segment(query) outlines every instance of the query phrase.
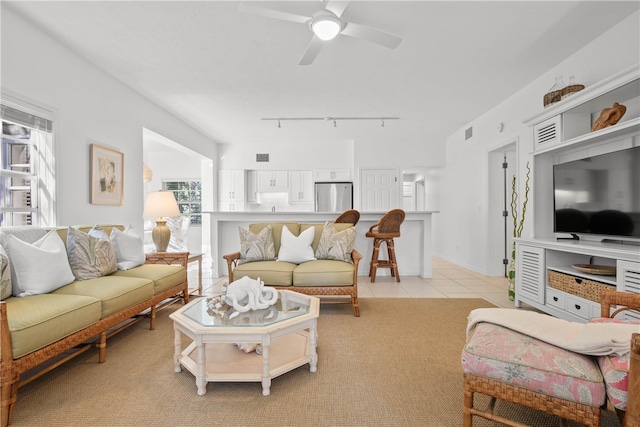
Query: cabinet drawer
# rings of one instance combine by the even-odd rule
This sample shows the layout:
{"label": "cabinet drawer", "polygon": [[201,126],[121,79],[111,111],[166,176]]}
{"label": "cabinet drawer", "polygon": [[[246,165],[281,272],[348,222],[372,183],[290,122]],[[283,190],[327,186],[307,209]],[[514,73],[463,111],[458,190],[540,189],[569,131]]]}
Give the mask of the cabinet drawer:
{"label": "cabinet drawer", "polygon": [[567,311],[584,319],[589,319],[591,316],[591,303],[587,300],[570,296],[566,296],[566,311]]}
{"label": "cabinet drawer", "polygon": [[547,288],[546,293],[546,304],[560,309],[564,310],[566,306],[566,296],[559,292],[552,289]]}

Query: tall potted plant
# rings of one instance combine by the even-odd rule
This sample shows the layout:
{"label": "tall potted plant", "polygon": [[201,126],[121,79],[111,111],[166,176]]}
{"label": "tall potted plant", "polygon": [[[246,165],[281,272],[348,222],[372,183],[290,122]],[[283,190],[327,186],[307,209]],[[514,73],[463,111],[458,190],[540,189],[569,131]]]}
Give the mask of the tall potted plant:
{"label": "tall potted plant", "polygon": [[[529,187],[531,169],[528,161],[526,165],[527,171],[526,175],[524,200],[522,205],[521,214],[518,211],[518,197],[516,176],[513,174],[512,181],[512,192],[510,205],[513,222],[513,239],[521,237],[522,232],[524,225],[526,210],[529,198],[530,185]],[[511,258],[508,270],[508,282],[509,280],[508,293],[509,299],[513,301],[515,298],[515,277],[516,271],[515,267],[516,255],[516,245],[514,240],[512,247]]]}

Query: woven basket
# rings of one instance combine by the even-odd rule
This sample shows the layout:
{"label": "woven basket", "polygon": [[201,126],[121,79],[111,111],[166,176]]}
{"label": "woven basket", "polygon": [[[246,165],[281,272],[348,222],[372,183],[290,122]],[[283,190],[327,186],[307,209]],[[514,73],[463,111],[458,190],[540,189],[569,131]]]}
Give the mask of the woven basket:
{"label": "woven basket", "polygon": [[600,302],[600,293],[604,290],[614,290],[616,289],[615,285],[606,284],[550,270],[548,272],[549,280],[549,284],[552,288],[596,302]]}

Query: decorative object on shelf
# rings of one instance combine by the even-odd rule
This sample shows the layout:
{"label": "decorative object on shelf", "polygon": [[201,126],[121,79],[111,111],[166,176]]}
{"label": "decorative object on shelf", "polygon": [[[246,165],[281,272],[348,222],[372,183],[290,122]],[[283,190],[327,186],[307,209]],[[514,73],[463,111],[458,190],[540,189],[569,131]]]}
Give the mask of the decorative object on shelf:
{"label": "decorative object on shelf", "polygon": [[146,219],[156,218],[156,226],[152,231],[152,238],[157,252],[166,252],[171,236],[171,231],[166,224],[168,222],[163,217],[171,217],[180,216],[180,212],[173,192],[169,191],[157,191],[153,192],[148,192],[143,213],[143,218]]}
{"label": "decorative object on shelf", "polygon": [[[259,279],[255,280],[245,276],[240,279],[234,281],[229,284],[226,290],[226,294],[222,298],[226,303],[232,306],[239,313],[243,313],[250,310],[265,309],[277,302],[278,296],[278,292],[273,288],[265,287],[264,282]],[[238,313],[234,313],[230,318],[234,317]]]}
{"label": "decorative object on shelf", "polygon": [[584,273],[596,275],[615,276],[617,270],[615,266],[598,265],[590,264],[573,264],[572,267],[577,270]]}
{"label": "decorative object on shelf", "polygon": [[124,175],[123,166],[124,154],[120,152],[95,144],[90,144],[90,151],[91,162],[90,167],[90,203],[94,204],[109,205],[123,205],[123,179]]}
{"label": "decorative object on shelf", "polygon": [[556,76],[555,83],[551,88],[548,93],[544,95],[543,100],[543,104],[545,108],[551,105],[560,101],[562,97],[562,93],[565,86],[561,76]]}
{"label": "decorative object on shelf", "polygon": [[[522,206],[521,214],[519,220],[518,207],[518,197],[516,183],[516,176],[514,175],[512,179],[512,195],[510,204],[514,227],[513,232],[513,238],[521,237],[521,236],[524,225],[525,215],[529,197],[530,186],[529,186],[531,170],[528,161],[526,165],[527,171],[526,176],[524,200]],[[508,282],[509,280],[508,293],[509,299],[513,301],[515,297],[516,247],[514,240],[512,248],[511,258],[508,269]]]}
{"label": "decorative object on shelf", "polygon": [[591,129],[592,132],[614,125],[621,119],[626,112],[626,106],[615,102],[612,107],[606,108],[602,111],[598,119],[594,123]]}
{"label": "decorative object on shelf", "polygon": [[575,83],[575,76],[570,76],[569,79],[569,84],[565,87],[562,90],[561,99],[563,100],[570,96],[571,95],[584,89],[585,87],[584,85]]}

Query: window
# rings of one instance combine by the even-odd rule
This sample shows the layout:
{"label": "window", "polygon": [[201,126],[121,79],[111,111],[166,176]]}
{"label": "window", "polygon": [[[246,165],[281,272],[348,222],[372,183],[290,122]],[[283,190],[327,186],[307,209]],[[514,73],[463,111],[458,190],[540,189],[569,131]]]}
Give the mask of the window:
{"label": "window", "polygon": [[53,201],[54,191],[47,191],[47,187],[54,190],[52,121],[40,112],[35,112],[29,108],[3,98],[1,107],[2,129],[2,141],[0,149],[0,226],[33,225],[55,225]]}
{"label": "window", "polygon": [[184,215],[191,217],[191,224],[200,226],[202,222],[201,208],[202,200],[201,182],[194,180],[178,180],[174,181],[163,181],[162,185],[162,189],[168,191],[172,191],[176,199],[180,212]]}

